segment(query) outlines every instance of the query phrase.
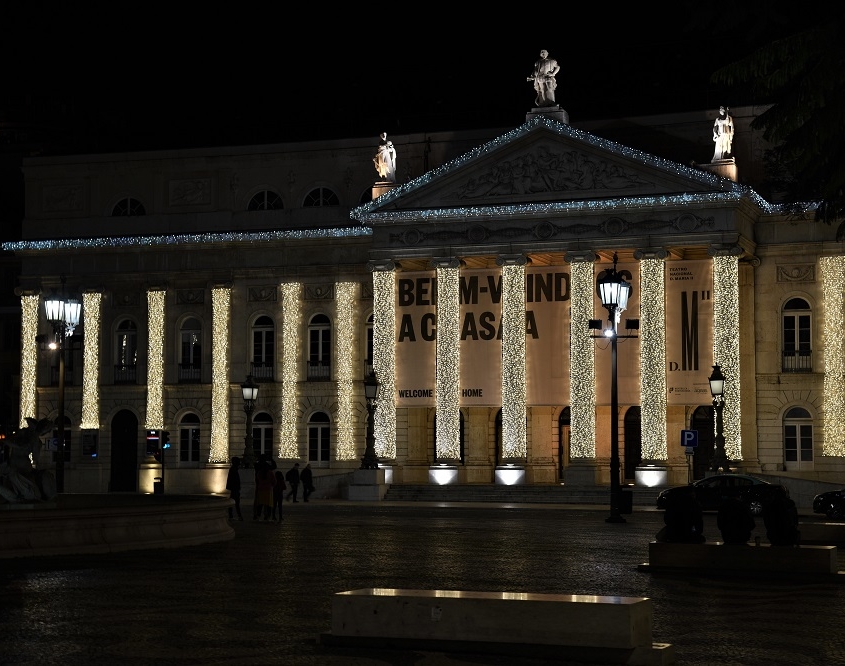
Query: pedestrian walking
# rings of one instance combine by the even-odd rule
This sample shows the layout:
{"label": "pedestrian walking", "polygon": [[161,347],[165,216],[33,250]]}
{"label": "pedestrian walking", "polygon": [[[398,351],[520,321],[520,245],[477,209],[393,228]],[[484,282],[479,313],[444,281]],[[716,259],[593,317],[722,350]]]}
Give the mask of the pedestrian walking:
{"label": "pedestrian walking", "polygon": [[298,500],[297,499],[298,490],[300,482],[300,473],[299,469],[300,465],[297,461],[290,470],[286,473],[285,478],[290,488],[289,492],[287,494],[286,498],[288,501],[292,500],[295,504]]}
{"label": "pedestrian walking", "polygon": [[286,490],[286,486],[283,472],[280,470],[273,471],[276,481],[273,491],[273,496],[272,519],[276,522],[281,522],[283,518],[283,513],[282,513],[284,498],[284,491]]}
{"label": "pedestrian walking", "polygon": [[310,463],[307,463],[300,475],[300,481],[302,485],[304,502],[309,502],[309,496],[314,492],[315,488],[313,484],[313,475]]}
{"label": "pedestrian walking", "polygon": [[261,460],[256,464],[255,479],[256,508],[254,520],[259,520],[270,521],[272,513],[274,487],[276,483],[276,477],[266,460]]}
{"label": "pedestrian walking", "polygon": [[227,478],[226,487],[230,493],[230,497],[234,502],[234,506],[228,508],[228,514],[229,520],[233,520],[236,513],[238,521],[243,521],[240,503],[241,491],[241,483],[239,471],[240,467],[240,458],[236,456],[232,458],[230,467]]}

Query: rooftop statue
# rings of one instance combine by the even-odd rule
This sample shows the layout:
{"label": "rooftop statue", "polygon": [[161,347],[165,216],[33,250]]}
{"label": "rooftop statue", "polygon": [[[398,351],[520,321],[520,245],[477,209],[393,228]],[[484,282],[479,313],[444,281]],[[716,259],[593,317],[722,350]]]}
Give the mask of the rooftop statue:
{"label": "rooftop statue", "polygon": [[527,81],[533,81],[535,90],[537,94],[535,100],[535,107],[542,107],[555,106],[555,90],[557,86],[555,75],[559,72],[560,68],[556,60],[549,57],[548,50],[541,50],[540,55],[540,59],[535,62],[533,72],[531,76],[527,77]]}
{"label": "rooftop statue", "polygon": [[55,479],[51,471],[33,468],[33,463],[37,464],[41,451],[41,438],[53,429],[54,423],[49,419],[35,419],[27,417],[27,426],[19,430],[13,439],[6,441],[9,451],[9,458],[0,464],[0,498],[7,503],[15,503],[34,502],[54,499],[56,494]]}
{"label": "rooftop statue", "polygon": [[721,105],[719,110],[719,114],[714,122],[713,129],[713,140],[715,144],[715,149],[712,161],[728,159],[731,153],[734,130],[733,120],[729,113],[729,109]]}
{"label": "rooftop statue", "polygon": [[380,142],[378,150],[373,159],[376,169],[380,177],[383,181],[396,182],[396,151],[391,141],[387,139],[387,133],[380,133]]}

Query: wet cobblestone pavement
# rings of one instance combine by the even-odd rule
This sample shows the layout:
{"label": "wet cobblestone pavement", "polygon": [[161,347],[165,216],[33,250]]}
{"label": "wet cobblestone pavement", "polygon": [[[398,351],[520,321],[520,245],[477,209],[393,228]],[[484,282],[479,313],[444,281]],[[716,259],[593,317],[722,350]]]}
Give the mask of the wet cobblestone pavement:
{"label": "wet cobblestone pavement", "polygon": [[[648,543],[662,524],[662,512],[636,509],[625,524],[606,523],[607,510],[602,507],[547,505],[499,505],[364,503],[322,500],[285,506],[284,523],[235,522],[236,538],[229,542],[178,549],[0,562],[0,625],[3,631],[0,664],[18,666],[128,664],[336,666],[577,663],[481,654],[342,648],[320,644],[316,638],[331,627],[331,595],[342,590],[377,587],[639,596],[654,599],[654,641],[674,644],[680,665],[845,665],[845,583],[725,578],[655,574],[636,570],[648,557]],[[705,515],[705,533],[709,540],[719,540],[713,514]],[[765,538],[761,519],[753,535]],[[845,570],[841,548],[839,569]]]}

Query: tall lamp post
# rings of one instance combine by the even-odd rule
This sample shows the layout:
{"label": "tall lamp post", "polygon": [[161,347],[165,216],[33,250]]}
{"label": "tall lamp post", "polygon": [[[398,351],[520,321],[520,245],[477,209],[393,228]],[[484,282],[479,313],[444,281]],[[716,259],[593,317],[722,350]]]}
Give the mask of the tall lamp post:
{"label": "tall lamp post", "polygon": [[610,505],[611,514],[605,521],[615,523],[626,523],[621,514],[621,498],[618,417],[617,354],[617,341],[619,337],[617,328],[621,313],[626,309],[632,287],[616,269],[618,258],[614,252],[613,269],[604,271],[597,279],[597,290],[603,306],[608,310],[608,325],[603,332],[603,336],[610,339],[611,343],[611,450],[610,473],[611,490]]}
{"label": "tall lamp post", "polygon": [[247,468],[253,467],[255,460],[253,442],[253,437],[252,416],[258,395],[259,386],[254,380],[253,376],[249,373],[245,382],[241,384],[245,412],[247,417],[245,443],[241,464],[242,467]]}
{"label": "tall lamp post", "polygon": [[725,378],[719,365],[714,365],[709,381],[716,418],[715,423],[715,431],[714,450],[710,468],[711,472],[729,472],[729,465],[726,454],[725,447],[725,439],[723,433],[724,383],[725,385]]}
{"label": "tall lamp post", "polygon": [[375,436],[374,432],[375,410],[375,406],[380,394],[381,386],[377,379],[375,373],[369,373],[364,380],[364,385],[368,416],[366,432],[366,447],[362,462],[360,469],[378,469],[379,462],[375,452]]}
{"label": "tall lamp post", "polygon": [[60,493],[64,492],[65,410],[65,343],[67,338],[73,335],[74,330],[79,323],[81,311],[81,303],[76,298],[64,298],[64,278],[62,278],[62,294],[58,295],[54,294],[44,301],[46,318],[53,328],[54,339],[48,347],[58,351],[59,366],[58,387],[58,413],[56,421],[57,429],[56,478],[56,491]]}

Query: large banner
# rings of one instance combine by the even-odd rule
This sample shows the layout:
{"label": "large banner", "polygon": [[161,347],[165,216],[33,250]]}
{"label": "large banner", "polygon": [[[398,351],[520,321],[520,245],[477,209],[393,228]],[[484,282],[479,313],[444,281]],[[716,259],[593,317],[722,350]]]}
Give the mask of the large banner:
{"label": "large banner", "polygon": [[686,405],[709,404],[711,400],[708,379],[712,370],[713,356],[713,332],[712,261],[708,260],[693,261],[674,261],[666,263],[665,307],[666,311],[667,399],[669,405]]}
{"label": "large banner", "polygon": [[[569,404],[569,272],[558,267],[526,268],[526,365],[527,399],[529,404]],[[501,271],[497,269],[461,270],[460,283],[461,317],[460,353],[461,363],[461,405],[501,405],[502,344],[501,339],[502,305]],[[397,406],[434,405],[436,350],[436,303],[437,291],[435,271],[401,273],[397,275],[396,338]]]}

